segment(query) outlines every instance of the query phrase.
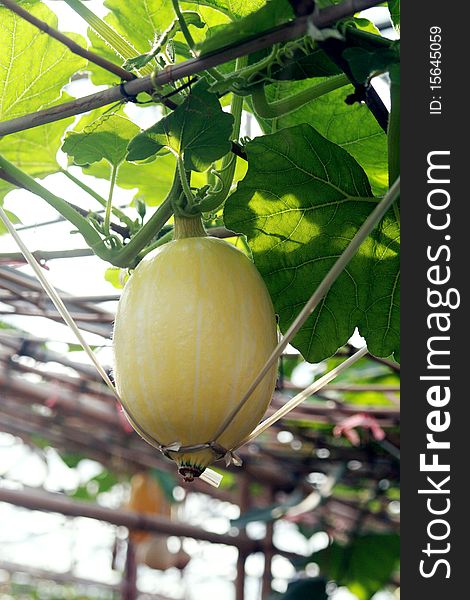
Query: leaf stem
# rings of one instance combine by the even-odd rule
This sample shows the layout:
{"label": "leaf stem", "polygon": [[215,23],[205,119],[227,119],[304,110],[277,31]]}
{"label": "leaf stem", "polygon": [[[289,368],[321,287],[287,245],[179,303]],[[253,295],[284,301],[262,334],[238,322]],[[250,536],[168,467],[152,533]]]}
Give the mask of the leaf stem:
{"label": "leaf stem", "polygon": [[324,81],[281,100],[270,103],[267,100],[264,88],[264,84],[257,86],[252,92],[253,107],[256,115],[264,119],[274,119],[294,111],[313,100],[334,90],[349,84],[349,78],[344,74],[329,77]]}
{"label": "leaf stem", "polygon": [[243,79],[248,79],[252,76],[265,69],[271,65],[279,50],[279,44],[274,44],[270,52],[267,56],[252,64],[239,69],[235,71],[236,77]]}
{"label": "leaf stem", "polygon": [[183,158],[179,154],[177,157],[177,168],[179,175],[181,183],[182,189],[186,198],[188,206],[191,210],[195,203],[195,197],[191,189],[189,184],[186,170],[185,170]]}
{"label": "leaf stem", "polygon": [[113,163],[112,168],[109,193],[106,205],[106,208],[104,220],[104,230],[107,236],[109,234],[109,229],[111,216],[112,206],[112,201],[116,180],[119,165]]}
{"label": "leaf stem", "polygon": [[[99,202],[101,206],[106,207],[107,202],[105,198],[100,195],[94,190],[72,174],[66,169],[60,168],[60,172],[73,182],[79,187]],[[131,219],[122,211],[116,207],[112,207],[112,213],[130,228],[133,224]]]}

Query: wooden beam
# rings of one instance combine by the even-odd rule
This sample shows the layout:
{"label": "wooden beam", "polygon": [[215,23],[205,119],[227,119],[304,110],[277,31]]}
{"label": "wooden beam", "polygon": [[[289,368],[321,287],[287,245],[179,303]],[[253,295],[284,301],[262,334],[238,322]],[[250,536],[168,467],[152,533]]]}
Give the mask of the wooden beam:
{"label": "wooden beam", "polygon": [[[79,114],[117,102],[125,100],[126,96],[135,96],[142,92],[151,92],[158,86],[177,81],[238,58],[270,47],[275,44],[296,39],[306,34],[310,17],[300,17],[241,42],[217,50],[206,55],[193,58],[158,71],[154,77],[148,76],[130,81],[124,86],[116,86],[70,102],[64,103],[0,123],[0,136],[24,130]],[[381,0],[346,0],[340,4],[329,6],[315,13],[312,20],[318,28],[326,27],[347,16],[351,16],[360,11],[379,4]]]}
{"label": "wooden beam", "polygon": [[[77,576],[70,572],[56,572],[35,567],[28,565],[24,565],[7,561],[0,561],[0,570],[5,571],[11,574],[22,573],[36,580],[42,580],[53,581],[60,584],[73,584],[79,586],[83,586],[108,590],[115,592],[119,592],[122,587],[118,584],[112,584]],[[168,598],[160,595],[145,593],[145,597],[151,600],[169,600]]]}
{"label": "wooden beam", "polygon": [[218,544],[234,546],[248,553],[260,551],[259,543],[241,535],[236,536],[215,533],[184,523],[170,521],[162,517],[144,514],[122,509],[113,509],[106,507],[74,500],[63,495],[41,491],[0,488],[0,501],[5,502],[33,510],[48,512],[55,512],[65,515],[75,517],[80,516],[107,522],[115,525],[124,526],[130,529],[143,530],[170,536],[186,537]]}
{"label": "wooden beam", "polygon": [[[262,599],[267,600],[270,596],[272,592],[271,581],[272,583],[272,562],[275,552],[273,543],[274,521],[272,520],[266,523],[266,530],[265,537],[263,541],[264,563],[264,569],[262,579]],[[271,487],[270,492],[269,504],[273,504],[275,500],[274,490]]]}

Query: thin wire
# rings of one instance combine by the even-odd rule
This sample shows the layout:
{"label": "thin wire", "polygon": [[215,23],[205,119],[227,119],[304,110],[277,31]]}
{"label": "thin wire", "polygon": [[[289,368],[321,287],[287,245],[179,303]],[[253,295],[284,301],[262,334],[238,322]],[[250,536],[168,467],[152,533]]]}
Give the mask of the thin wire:
{"label": "thin wire", "polygon": [[78,341],[94,365],[106,384],[118,400],[121,401],[115,387],[105,370],[98,360],[95,354],[86,341],[70,314],[64,303],[55,289],[50,283],[45,276],[42,268],[33,255],[26,246],[12,224],[2,207],[0,205],[0,217],[5,226],[16,242],[26,260],[33,270],[43,288],[66,323],[76,336]]}
{"label": "thin wire", "polygon": [[[120,398],[114,385],[93,351],[87,343],[59,295],[55,289],[46,278],[40,265],[24,243],[0,205],[0,218],[3,222],[17,244],[26,260],[33,270],[45,291],[66,323],[73,332],[85,352],[89,357],[106,384],[123,407],[134,428],[144,440],[153,446],[161,449],[161,446],[145,433],[132,417],[127,407]],[[211,469],[206,469],[200,478],[213,487],[218,487],[223,477]]]}
{"label": "thin wire", "polygon": [[329,290],[337,278],[343,271],[346,266],[356,253],[362,243],[385,214],[399,195],[400,189],[400,178],[399,176],[388,192],[378,204],[364,222],[347,247],[328,272],[289,328],[285,335],[275,348],[272,353],[235,409],[231,411],[214,436],[215,441],[219,438],[246,403],[261,382],[271,369],[289,343]]}
{"label": "thin wire", "polygon": [[327,373],[291,399],[282,407],[273,414],[258,425],[251,434],[234,447],[234,451],[238,448],[257,437],[273,424],[288,414],[292,410],[312,395],[320,390],[342,372],[368,353],[367,347],[363,347],[357,352],[339,365]]}

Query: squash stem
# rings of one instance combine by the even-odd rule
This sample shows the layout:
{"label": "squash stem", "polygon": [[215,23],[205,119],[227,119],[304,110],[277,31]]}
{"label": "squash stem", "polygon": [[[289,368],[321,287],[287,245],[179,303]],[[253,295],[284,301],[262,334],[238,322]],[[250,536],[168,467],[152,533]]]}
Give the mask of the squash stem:
{"label": "squash stem", "polygon": [[191,217],[175,215],[174,220],[174,233],[173,238],[174,240],[194,237],[204,237],[208,235],[205,229],[201,218],[199,215]]}

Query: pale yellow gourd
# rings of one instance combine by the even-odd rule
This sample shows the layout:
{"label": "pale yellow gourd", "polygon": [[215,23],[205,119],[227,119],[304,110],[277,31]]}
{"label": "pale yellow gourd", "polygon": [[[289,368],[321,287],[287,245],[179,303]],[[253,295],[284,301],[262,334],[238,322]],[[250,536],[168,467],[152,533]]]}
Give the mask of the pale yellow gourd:
{"label": "pale yellow gourd", "polygon": [[[276,380],[276,366],[272,368],[237,415],[218,439],[213,440],[217,430],[238,404],[276,345],[277,339],[275,317],[271,300],[264,283],[253,263],[240,251],[230,244],[217,238],[198,236],[205,235],[199,221],[179,218],[177,225],[176,239],[158,248],[143,259],[126,284],[118,306],[114,331],[115,376],[118,392],[134,426],[157,443],[166,446],[176,442],[185,447],[215,441],[228,450],[234,448],[260,421],[270,401]],[[170,452],[170,456],[177,462],[181,473],[189,479],[200,474],[217,457],[211,449],[206,448],[193,452]]]}
{"label": "pale yellow gourd", "polygon": [[[146,514],[163,516],[169,519],[171,514],[171,507],[165,496],[164,492],[154,479],[149,473],[140,472],[133,475],[130,482],[131,486],[130,495],[127,505],[127,509],[137,512]],[[152,534],[150,532],[141,530],[130,530],[129,537],[135,543],[140,543],[151,538]]]}

